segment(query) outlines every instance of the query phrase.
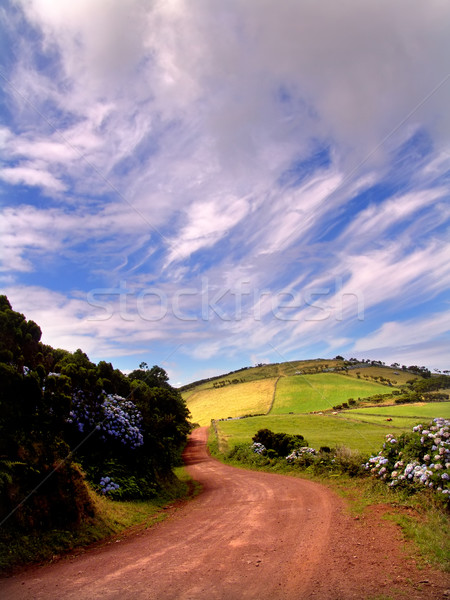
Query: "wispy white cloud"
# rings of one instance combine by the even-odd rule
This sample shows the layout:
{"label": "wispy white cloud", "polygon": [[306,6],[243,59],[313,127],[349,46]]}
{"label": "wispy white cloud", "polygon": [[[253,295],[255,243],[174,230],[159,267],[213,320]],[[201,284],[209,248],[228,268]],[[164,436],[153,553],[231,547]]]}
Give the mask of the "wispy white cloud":
{"label": "wispy white cloud", "polygon": [[35,166],[30,165],[28,166],[21,166],[10,168],[7,167],[0,169],[0,178],[7,182],[7,183],[41,187],[45,190],[52,192],[54,191],[59,192],[65,191],[66,187],[62,182],[57,179],[50,173],[40,169]]}
{"label": "wispy white cloud", "polygon": [[192,204],[186,214],[187,224],[183,226],[177,237],[172,249],[168,257],[168,263],[188,257],[199,249],[212,246],[226,234],[233,227],[248,214],[248,202],[244,199],[222,196],[215,202],[211,199]]}
{"label": "wispy white cloud", "polygon": [[342,234],[342,239],[347,240],[351,245],[367,244],[368,240],[380,239],[387,230],[401,223],[411,219],[413,215],[423,208],[431,208],[433,211],[433,203],[440,199],[445,198],[448,192],[446,188],[440,187],[426,190],[412,192],[389,199],[380,205],[371,205],[357,215]]}
{"label": "wispy white cloud", "polygon": [[421,318],[409,319],[402,322],[393,321],[384,323],[379,329],[371,334],[361,338],[354,344],[354,351],[363,351],[391,347],[391,346],[398,347],[405,345],[405,341],[410,345],[416,345],[427,342],[431,339],[435,339],[443,336],[450,331],[450,309],[442,312]]}
{"label": "wispy white cloud", "polygon": [[[2,196],[3,272],[14,298],[29,311],[40,302],[57,305],[60,317],[51,322],[51,311],[34,312],[54,342],[122,355],[148,347],[152,340],[183,340],[186,353],[196,357],[263,353],[270,342],[284,353],[348,346],[389,323],[399,323],[399,336],[407,334],[402,321],[426,335],[420,324],[428,310],[439,316],[440,306],[432,302],[449,287],[448,249],[448,148],[450,83],[436,87],[446,76],[450,40],[444,25],[450,17],[450,6],[437,0],[362,3],[352,0],[307,5],[296,1],[236,0],[229,2],[190,3],[180,0],[144,3],[139,0],[61,3],[38,0],[21,0],[0,11],[0,24],[14,42],[5,70],[4,103],[7,126],[0,130]],[[227,323],[217,317],[185,323],[170,314],[150,326],[141,319],[84,323],[86,293],[93,288],[126,282],[137,291],[153,286],[172,300],[181,289],[200,289],[203,275],[214,293],[241,286],[253,292],[243,300],[242,315]],[[286,291],[300,294],[302,301],[289,312],[292,322],[275,317],[271,297]],[[72,284],[46,283],[43,263],[78,272]],[[202,314],[202,293],[183,296],[182,309],[189,315]],[[23,273],[43,276],[41,289],[21,287]],[[324,289],[322,314],[304,296]],[[225,313],[233,314],[235,298],[230,293],[220,301]],[[355,295],[364,299],[364,323],[357,319]],[[423,148],[410,140],[421,131],[427,141]]]}

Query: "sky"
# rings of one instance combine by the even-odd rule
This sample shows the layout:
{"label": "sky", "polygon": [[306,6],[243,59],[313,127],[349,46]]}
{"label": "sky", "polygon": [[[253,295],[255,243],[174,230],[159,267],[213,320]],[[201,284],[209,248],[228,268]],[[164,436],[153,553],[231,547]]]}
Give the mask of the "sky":
{"label": "sky", "polygon": [[450,368],[450,111],[450,3],[445,1],[331,0],[76,0],[5,0],[0,7],[0,287],[15,309],[41,325],[43,343],[73,351],[80,347],[95,362],[105,360],[127,373],[143,361],[166,369],[174,386],[258,363],[337,356],[366,358],[443,370]]}

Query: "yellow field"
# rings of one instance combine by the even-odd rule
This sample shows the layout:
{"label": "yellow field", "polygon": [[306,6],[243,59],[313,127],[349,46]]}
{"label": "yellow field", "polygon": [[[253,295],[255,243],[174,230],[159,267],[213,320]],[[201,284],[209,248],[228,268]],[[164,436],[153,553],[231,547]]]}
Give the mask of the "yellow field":
{"label": "yellow field", "polygon": [[191,413],[191,421],[202,426],[210,424],[211,419],[216,419],[242,416],[248,414],[265,414],[269,409],[272,401],[275,383],[278,378],[272,378],[230,385],[216,389],[206,389],[195,392],[187,397],[186,403]]}

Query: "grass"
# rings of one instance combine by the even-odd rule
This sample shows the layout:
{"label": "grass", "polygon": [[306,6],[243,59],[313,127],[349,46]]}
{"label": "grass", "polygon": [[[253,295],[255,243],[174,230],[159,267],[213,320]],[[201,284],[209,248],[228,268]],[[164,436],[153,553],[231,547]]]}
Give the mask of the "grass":
{"label": "grass", "polygon": [[247,414],[267,413],[271,405],[276,378],[271,378],[230,385],[221,388],[205,389],[194,392],[187,400],[187,405],[192,415],[191,420],[202,425],[209,425],[212,418],[216,419],[241,416]]}
{"label": "grass", "polygon": [[383,518],[393,521],[400,526],[406,539],[413,542],[415,546],[408,548],[417,560],[420,566],[431,565],[450,572],[450,522],[449,515],[428,491],[420,492],[414,495],[409,495],[403,490],[392,490],[380,481],[369,478],[350,478],[345,476],[338,479],[325,479],[321,482],[333,487],[348,501],[351,509],[360,514],[364,514],[365,509],[373,505],[383,505],[387,509]]}
{"label": "grass", "polygon": [[0,533],[0,573],[9,574],[23,565],[52,561],[67,553],[101,541],[108,543],[108,539],[137,526],[147,528],[164,519],[168,513],[163,509],[176,499],[185,498],[198,492],[198,487],[191,479],[183,467],[174,470],[177,478],[169,488],[159,496],[149,500],[141,501],[114,501],[98,495],[91,489],[90,493],[96,512],[96,516],[85,520],[81,525],[76,528],[56,529],[44,532],[37,532],[27,535],[21,535],[15,530],[4,526]]}
{"label": "grass", "polygon": [[446,571],[450,571],[450,546],[448,542],[450,538],[450,521],[447,515],[437,508],[432,506],[427,506],[425,510],[422,502],[419,506],[416,498],[411,498],[411,502],[417,511],[417,515],[414,517],[406,513],[393,513],[385,517],[392,520],[400,526],[407,539],[413,540],[419,549],[421,555],[425,561],[438,566]]}
{"label": "grass", "polygon": [[[362,408],[341,412],[339,416],[342,418],[349,419],[363,423],[372,423],[381,425],[385,425],[389,428],[411,428],[420,422],[427,422],[437,417],[450,418],[450,402],[434,402],[432,403],[419,403],[411,404]],[[386,420],[388,418],[392,420],[387,424]]]}
{"label": "grass", "polygon": [[362,398],[381,393],[388,393],[392,389],[380,384],[352,378],[344,375],[332,373],[323,373],[310,375],[301,375],[289,377],[282,377],[278,382],[274,404],[271,414],[283,414],[291,412],[298,413],[327,410],[352,398]]}
{"label": "grass", "polygon": [[410,403],[408,404],[354,409],[355,410],[346,411],[345,414],[372,415],[378,415],[384,417],[404,417],[418,419],[430,419],[438,417],[450,418],[450,402],[434,402],[430,403]]}
{"label": "grass", "polygon": [[[390,431],[389,427],[375,424],[346,420],[337,415],[271,415],[264,417],[254,417],[240,420],[219,422],[217,424],[221,449],[234,447],[237,443],[246,442],[251,443],[251,438],[259,429],[268,428],[275,432],[282,432],[303,435],[311,447],[327,446],[332,447],[343,445],[353,450],[368,454],[378,451],[384,441],[386,434]],[[409,425],[403,429],[406,431],[410,429]]]}
{"label": "grass", "polygon": [[404,385],[408,381],[419,378],[419,376],[412,373],[402,371],[401,369],[393,369],[388,367],[378,366],[370,366],[366,367],[351,369],[347,372],[349,377],[358,379],[358,374],[360,375],[360,379],[363,380],[371,378],[378,378],[382,377],[390,381],[394,385]]}
{"label": "grass", "polygon": [[[270,415],[237,420],[217,422],[217,426],[221,450],[234,447],[237,443],[246,442],[251,443],[251,438],[259,429],[266,428],[279,432],[302,434],[311,446],[317,448],[321,446],[345,446],[353,450],[367,454],[379,451],[387,434],[391,432],[408,431],[421,420],[430,420],[435,417],[447,416],[450,403],[437,402],[417,405],[413,404],[342,411],[336,415],[298,414]],[[386,418],[392,414],[392,422],[387,422]]]}

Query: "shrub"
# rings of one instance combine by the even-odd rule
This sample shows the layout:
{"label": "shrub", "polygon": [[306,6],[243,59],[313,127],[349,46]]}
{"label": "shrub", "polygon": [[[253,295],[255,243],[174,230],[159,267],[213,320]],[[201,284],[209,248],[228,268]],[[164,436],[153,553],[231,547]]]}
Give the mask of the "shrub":
{"label": "shrub", "polygon": [[365,469],[373,475],[382,479],[391,487],[403,487],[413,491],[425,487],[435,491],[442,497],[449,499],[450,495],[449,483],[450,479],[450,420],[436,418],[426,428],[421,424],[414,427],[411,433],[402,434],[397,440],[392,434],[387,435],[383,448],[376,456],[372,456],[365,465]]}
{"label": "shrub", "polygon": [[298,435],[282,433],[275,433],[267,429],[261,429],[252,437],[253,442],[261,444],[268,450],[272,450],[277,456],[286,456],[294,450],[302,446],[307,446],[307,443],[302,435]]}
{"label": "shrub", "polygon": [[360,475],[364,472],[361,454],[345,447],[340,447],[333,449],[324,446],[318,452],[312,448],[306,447],[296,450],[286,457],[286,461],[290,464],[297,467],[306,469],[316,474],[325,473],[337,473],[341,474],[345,473],[352,477]]}

